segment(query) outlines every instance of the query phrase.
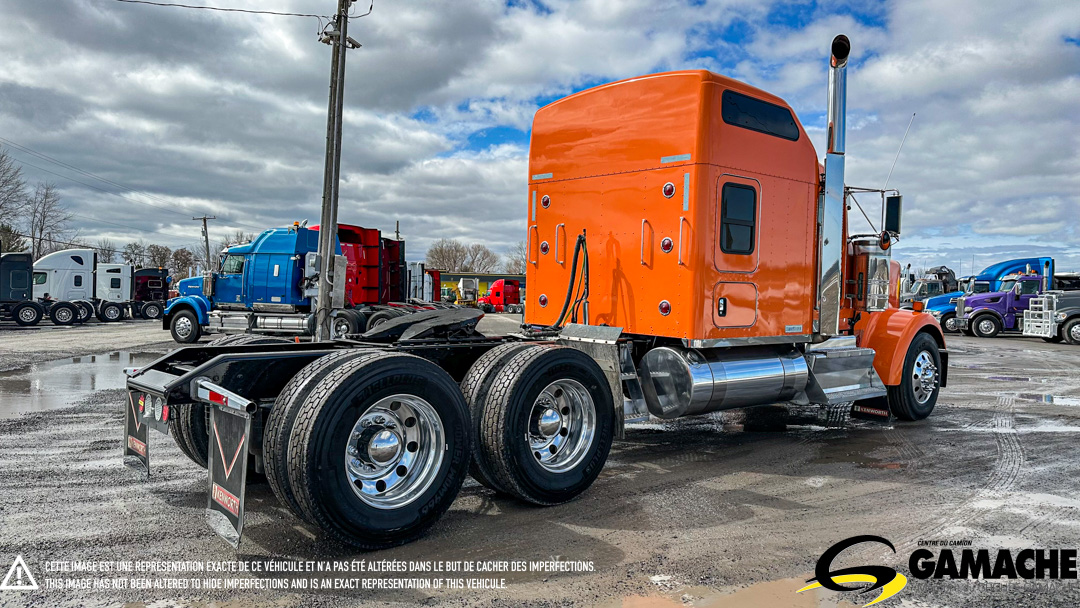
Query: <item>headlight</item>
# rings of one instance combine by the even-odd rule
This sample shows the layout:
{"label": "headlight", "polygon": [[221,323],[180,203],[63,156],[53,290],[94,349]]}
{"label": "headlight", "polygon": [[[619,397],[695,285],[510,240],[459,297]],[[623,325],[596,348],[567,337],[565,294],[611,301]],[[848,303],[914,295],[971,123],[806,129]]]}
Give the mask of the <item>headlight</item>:
{"label": "headlight", "polygon": [[936,310],[932,310],[928,312],[935,318],[938,319],[941,317],[941,312]]}
{"label": "headlight", "polygon": [[973,312],[973,307],[967,306],[964,308],[964,312],[967,313]]}
{"label": "headlight", "polygon": [[1055,319],[1057,322],[1061,322],[1065,320],[1068,314],[1063,312],[1059,312],[1055,314]]}

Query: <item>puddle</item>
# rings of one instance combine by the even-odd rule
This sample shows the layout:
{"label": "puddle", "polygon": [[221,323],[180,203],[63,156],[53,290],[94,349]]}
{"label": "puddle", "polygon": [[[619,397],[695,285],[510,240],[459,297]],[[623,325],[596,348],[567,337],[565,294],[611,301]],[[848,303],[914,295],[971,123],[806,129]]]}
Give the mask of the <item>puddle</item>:
{"label": "puddle", "polygon": [[1020,393],[1016,395],[1018,399],[1041,402],[1041,403],[1068,406],[1080,406],[1080,397],[1071,397],[1048,394],[1026,393]]}
{"label": "puddle", "polygon": [[153,361],[161,355],[150,353],[120,351],[104,354],[75,357],[31,365],[27,367],[0,373],[0,419],[14,418],[22,414],[64,408],[85,397],[94,391],[123,388],[126,380],[123,369],[127,367],[136,367]]}

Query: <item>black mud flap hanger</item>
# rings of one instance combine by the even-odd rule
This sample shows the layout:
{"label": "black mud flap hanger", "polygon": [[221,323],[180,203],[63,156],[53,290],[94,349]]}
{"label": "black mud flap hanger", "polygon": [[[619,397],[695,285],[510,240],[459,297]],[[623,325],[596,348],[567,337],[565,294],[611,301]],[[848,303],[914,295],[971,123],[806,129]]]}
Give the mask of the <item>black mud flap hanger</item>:
{"label": "black mud flap hanger", "polygon": [[[169,431],[169,420],[172,412],[166,398],[160,395],[142,390],[129,390],[125,411],[125,434],[123,446],[125,464],[143,472],[149,477],[150,473],[149,459],[150,453],[148,432],[150,428],[167,435]],[[135,368],[124,369],[126,375],[130,378],[139,371]]]}
{"label": "black mud flap hanger", "polygon": [[204,378],[193,380],[194,388],[192,392],[197,399],[210,405],[210,441],[208,459],[208,505],[206,511],[207,522],[211,529],[235,548],[239,547],[244,521],[244,501],[246,484],[247,464],[252,433],[252,420],[257,408],[256,403],[215,384]]}

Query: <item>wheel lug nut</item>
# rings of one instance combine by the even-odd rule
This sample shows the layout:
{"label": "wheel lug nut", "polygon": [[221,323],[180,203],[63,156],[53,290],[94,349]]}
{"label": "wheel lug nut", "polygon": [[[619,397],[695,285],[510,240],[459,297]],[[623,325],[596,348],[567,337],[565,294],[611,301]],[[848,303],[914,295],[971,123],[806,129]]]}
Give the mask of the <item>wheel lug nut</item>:
{"label": "wheel lug nut", "polygon": [[378,416],[374,418],[374,422],[381,425],[385,422],[385,418],[382,416]]}
{"label": "wheel lug nut", "polygon": [[365,428],[369,427],[371,425],[371,421],[365,419],[361,421],[361,426]]}
{"label": "wheel lug nut", "polygon": [[361,464],[359,460],[355,458],[354,457],[351,461],[351,464],[355,467],[360,466],[360,464]]}

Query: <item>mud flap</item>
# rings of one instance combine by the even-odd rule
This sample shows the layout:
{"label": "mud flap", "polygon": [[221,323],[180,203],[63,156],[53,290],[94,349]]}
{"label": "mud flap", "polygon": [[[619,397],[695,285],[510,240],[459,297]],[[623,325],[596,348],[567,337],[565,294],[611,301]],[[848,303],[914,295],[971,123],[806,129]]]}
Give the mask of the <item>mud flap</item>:
{"label": "mud flap", "polygon": [[235,548],[239,548],[244,522],[244,499],[246,484],[247,462],[252,433],[253,403],[206,382],[198,382],[199,399],[211,402],[210,421],[210,446],[208,458],[208,504],[206,512],[207,523],[215,532]]}
{"label": "mud flap", "polygon": [[871,399],[852,403],[850,417],[853,418],[883,423],[888,423],[892,422],[893,418],[888,404],[887,397],[878,397],[880,398]]}
{"label": "mud flap", "polygon": [[148,443],[149,427],[144,420],[144,414],[146,407],[146,394],[128,391],[129,403],[125,409],[124,463],[128,466],[145,472],[148,478],[150,474],[149,460],[150,452]]}

